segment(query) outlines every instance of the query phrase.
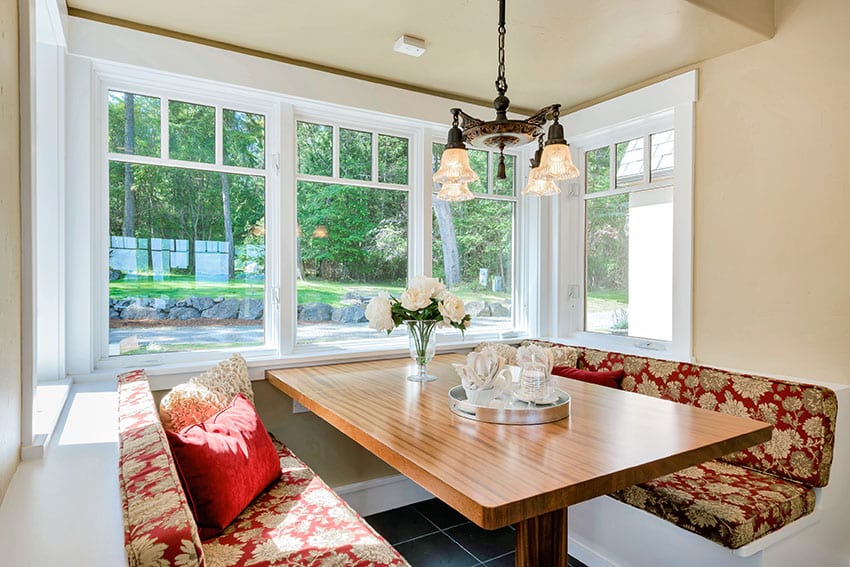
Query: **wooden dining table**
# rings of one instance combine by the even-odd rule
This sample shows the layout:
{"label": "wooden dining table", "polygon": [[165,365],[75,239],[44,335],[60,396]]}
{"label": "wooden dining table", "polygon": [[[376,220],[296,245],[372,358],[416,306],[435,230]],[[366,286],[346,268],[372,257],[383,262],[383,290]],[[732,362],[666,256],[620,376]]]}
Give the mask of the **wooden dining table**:
{"label": "wooden dining table", "polygon": [[425,384],[406,380],[413,368],[411,359],[396,359],[271,370],[266,372],[266,380],[485,530],[517,525],[516,566],[566,566],[568,549],[567,516],[568,506],[769,440],[771,425],[660,399],[559,377],[558,388],[571,395],[570,417],[551,423],[532,425],[509,425],[479,422],[450,412],[448,392],[461,381],[451,364],[465,362],[464,354],[448,354],[436,356],[427,369],[439,379]]}

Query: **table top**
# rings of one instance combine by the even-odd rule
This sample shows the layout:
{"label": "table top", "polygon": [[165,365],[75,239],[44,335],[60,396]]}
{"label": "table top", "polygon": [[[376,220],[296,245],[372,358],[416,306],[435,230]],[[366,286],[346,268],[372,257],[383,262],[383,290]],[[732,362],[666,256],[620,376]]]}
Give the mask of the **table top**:
{"label": "table top", "polygon": [[451,364],[466,361],[464,354],[437,355],[427,369],[439,379],[422,385],[405,379],[416,367],[409,358],[266,371],[266,380],[483,528],[495,529],[685,468],[770,439],[771,425],[637,394],[559,377],[559,388],[571,394],[571,416],[558,422],[536,425],[504,425],[479,422],[455,415],[449,410],[448,390],[461,382]]}

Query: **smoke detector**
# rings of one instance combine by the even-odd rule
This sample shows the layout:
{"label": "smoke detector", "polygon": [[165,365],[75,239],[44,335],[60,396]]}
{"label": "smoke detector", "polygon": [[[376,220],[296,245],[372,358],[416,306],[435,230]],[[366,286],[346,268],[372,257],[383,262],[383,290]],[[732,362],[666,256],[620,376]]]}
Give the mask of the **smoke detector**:
{"label": "smoke detector", "polygon": [[403,35],[397,39],[394,45],[394,51],[410,56],[417,57],[421,56],[425,51],[425,41],[416,37],[405,35]]}

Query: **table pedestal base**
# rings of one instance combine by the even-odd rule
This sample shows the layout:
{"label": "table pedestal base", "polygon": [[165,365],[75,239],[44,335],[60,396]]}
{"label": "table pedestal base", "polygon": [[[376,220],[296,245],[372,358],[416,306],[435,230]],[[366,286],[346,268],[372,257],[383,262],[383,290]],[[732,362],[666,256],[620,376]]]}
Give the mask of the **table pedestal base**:
{"label": "table pedestal base", "polygon": [[568,567],[568,510],[566,508],[522,521],[517,524],[516,567]]}

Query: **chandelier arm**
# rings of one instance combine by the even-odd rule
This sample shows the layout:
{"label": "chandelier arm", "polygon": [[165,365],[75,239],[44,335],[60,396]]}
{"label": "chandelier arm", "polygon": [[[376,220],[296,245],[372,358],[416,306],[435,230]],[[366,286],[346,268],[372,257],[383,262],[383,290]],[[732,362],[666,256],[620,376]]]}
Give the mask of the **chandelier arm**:
{"label": "chandelier arm", "polygon": [[459,109],[458,108],[458,113],[461,119],[461,129],[464,130],[478,126],[479,126],[485,123],[483,120],[473,117],[470,115]]}
{"label": "chandelier arm", "polygon": [[553,114],[561,106],[558,104],[553,104],[540,109],[534,114],[526,119],[524,120],[527,122],[539,126],[543,126],[547,121],[549,116]]}

